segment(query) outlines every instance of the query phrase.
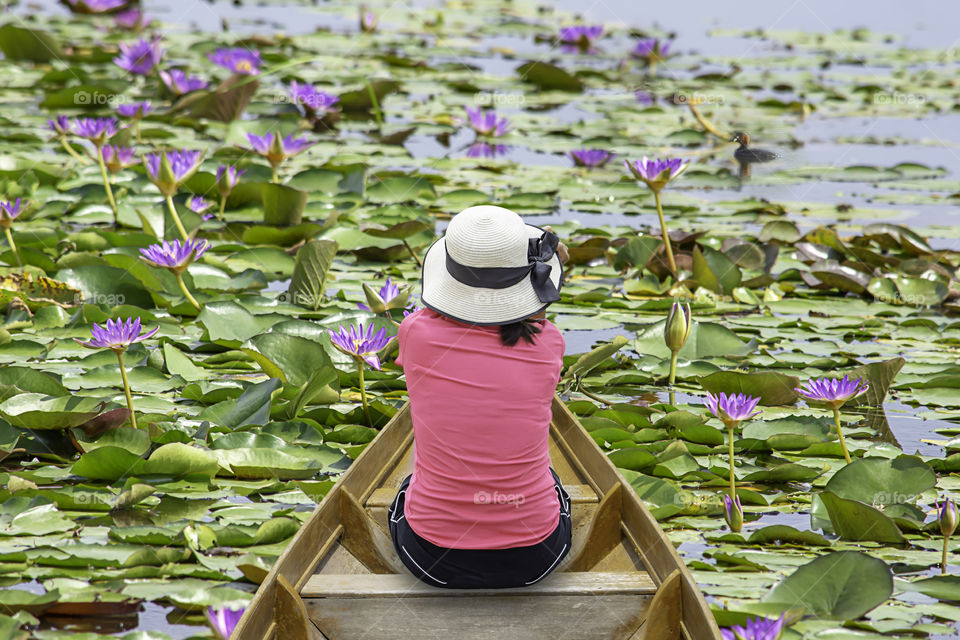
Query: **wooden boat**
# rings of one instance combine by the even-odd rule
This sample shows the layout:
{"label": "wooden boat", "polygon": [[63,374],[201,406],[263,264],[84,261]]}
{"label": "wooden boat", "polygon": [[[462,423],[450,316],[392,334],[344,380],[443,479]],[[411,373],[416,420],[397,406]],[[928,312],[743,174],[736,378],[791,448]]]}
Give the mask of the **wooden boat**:
{"label": "wooden boat", "polygon": [[387,511],[401,482],[412,469],[413,432],[408,403],[373,440],[327,494],[265,578],[231,638],[237,640],[369,640],[397,638],[459,640],[494,638],[501,640],[567,639],[576,640],[720,640],[720,632],[703,596],[669,540],[645,506],[559,397],[554,397],[549,449],[553,465],[572,499],[573,542],[571,552],[554,573],[533,586],[513,589],[465,590],[440,589],[419,582],[401,565],[388,534]]}

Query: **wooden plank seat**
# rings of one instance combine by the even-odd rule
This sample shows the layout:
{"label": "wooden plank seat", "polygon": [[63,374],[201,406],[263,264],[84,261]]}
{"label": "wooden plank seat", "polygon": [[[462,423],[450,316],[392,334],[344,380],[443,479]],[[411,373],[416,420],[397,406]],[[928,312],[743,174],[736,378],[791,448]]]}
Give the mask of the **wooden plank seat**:
{"label": "wooden plank seat", "polygon": [[408,574],[356,575],[313,574],[299,592],[312,622],[325,636],[393,640],[400,638],[473,640],[483,638],[541,638],[545,640],[566,637],[575,628],[577,640],[607,640],[631,637],[644,622],[649,605],[657,590],[656,584],[645,570],[625,572],[582,572],[554,573],[535,585],[512,589],[443,589],[426,585]]}

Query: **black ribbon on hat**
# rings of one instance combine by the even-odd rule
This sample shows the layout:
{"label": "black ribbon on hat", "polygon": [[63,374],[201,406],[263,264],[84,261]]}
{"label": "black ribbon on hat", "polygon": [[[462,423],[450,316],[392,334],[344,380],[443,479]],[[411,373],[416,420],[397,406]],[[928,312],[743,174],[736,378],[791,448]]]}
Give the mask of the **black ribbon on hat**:
{"label": "black ribbon on hat", "polygon": [[541,302],[548,303],[560,300],[559,292],[550,278],[552,267],[548,262],[554,257],[560,240],[553,232],[547,231],[538,238],[528,238],[528,265],[513,267],[474,267],[461,264],[446,253],[446,269],[453,278],[466,285],[479,288],[502,289],[515,285],[529,275],[533,288]]}

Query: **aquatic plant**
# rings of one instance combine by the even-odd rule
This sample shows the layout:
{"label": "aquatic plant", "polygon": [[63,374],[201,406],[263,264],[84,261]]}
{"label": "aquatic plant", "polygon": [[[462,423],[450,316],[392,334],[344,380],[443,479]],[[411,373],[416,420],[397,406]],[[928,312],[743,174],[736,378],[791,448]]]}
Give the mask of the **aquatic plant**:
{"label": "aquatic plant", "polygon": [[358,308],[378,314],[387,312],[392,309],[402,309],[408,306],[408,302],[412,287],[406,285],[401,288],[388,277],[384,285],[377,292],[365,282],[361,284],[368,304],[357,303]]}
{"label": "aquatic plant", "polygon": [[219,640],[228,640],[244,614],[246,609],[242,607],[238,609],[208,607],[205,613],[208,623],[218,636]]}
{"label": "aquatic plant", "polygon": [[590,26],[582,25],[574,25],[561,28],[559,32],[559,40],[566,51],[578,51],[582,53],[591,52],[593,43],[603,34],[603,25],[597,25]]}
{"label": "aquatic plant", "polygon": [[478,136],[499,137],[506,135],[511,130],[509,120],[505,117],[501,117],[496,114],[494,110],[487,111],[479,107],[475,108],[467,107],[465,109],[471,126]]}
{"label": "aquatic plant", "polygon": [[724,640],[778,640],[781,636],[785,623],[786,614],[781,614],[780,618],[766,618],[762,617],[748,618],[744,626],[733,626],[728,629],[723,629],[722,633]]}
{"label": "aquatic plant", "polygon": [[18,264],[18,267],[22,267],[22,261],[17,247],[13,239],[11,228],[13,220],[17,218],[26,208],[21,202],[21,198],[18,197],[15,201],[0,201],[0,227],[2,227],[11,250],[13,252]]}
{"label": "aquatic plant", "polygon": [[237,168],[235,165],[220,165],[217,170],[216,178],[220,199],[218,217],[222,221],[227,199],[235,186],[239,183],[241,177],[245,171]]}
{"label": "aquatic plant", "polygon": [[943,538],[941,560],[941,574],[947,574],[947,556],[949,540],[958,527],[958,513],[956,505],[949,498],[944,498],[942,502],[938,505],[938,522],[940,531]]}
{"label": "aquatic plant", "polygon": [[120,54],[112,60],[116,65],[134,75],[149,75],[162,59],[165,50],[160,45],[160,39],[156,37],[151,40],[140,39],[134,44],[119,43]]}
{"label": "aquatic plant", "polygon": [[668,40],[662,41],[656,38],[645,38],[638,41],[634,48],[631,52],[631,56],[642,60],[646,63],[648,70],[651,75],[655,75],[657,63],[664,61],[667,57],[672,43]]}
{"label": "aquatic plant", "polygon": [[95,118],[77,118],[72,122],[71,131],[78,136],[85,138],[93,144],[106,194],[114,216],[114,224],[119,226],[119,215],[111,184],[109,179],[102,149],[107,140],[116,134],[120,128],[116,119],[112,117],[99,117]]}
{"label": "aquatic plant", "polygon": [[843,454],[847,463],[851,463],[851,458],[847,449],[840,420],[840,408],[848,401],[865,393],[869,387],[860,377],[850,379],[847,375],[842,378],[822,378],[809,380],[798,388],[794,390],[809,402],[824,404],[833,411],[835,426]]}
{"label": "aquatic plant", "polygon": [[184,283],[183,274],[191,264],[201,257],[210,247],[209,243],[205,240],[189,240],[183,243],[178,240],[170,242],[165,241],[161,243],[151,245],[145,249],[139,249],[144,261],[154,267],[167,269],[174,274],[181,290],[189,302],[200,312],[201,307]]}
{"label": "aquatic plant", "polygon": [[208,201],[201,196],[192,196],[186,201],[187,208],[196,213],[201,214],[213,205],[213,203]]}
{"label": "aquatic plant", "polygon": [[291,100],[297,106],[309,117],[321,117],[327,113],[336,110],[335,104],[339,101],[339,97],[325,92],[310,84],[300,83],[292,81],[288,88],[288,93]]}
{"label": "aquatic plant", "polygon": [[729,485],[729,495],[731,499],[736,498],[734,454],[734,430],[742,422],[759,415],[763,411],[755,409],[760,398],[742,394],[728,394],[721,392],[715,395],[708,391],[706,403],[711,412],[724,423],[728,431]]}
{"label": "aquatic plant", "polygon": [[122,170],[138,164],[139,160],[136,159],[135,150],[131,147],[125,147],[107,144],[102,147],[100,151],[104,164],[110,173],[117,173]]}
{"label": "aquatic plant", "polygon": [[144,17],[142,11],[138,8],[132,8],[127,10],[121,11],[113,14],[115,24],[118,28],[130,30],[135,32],[139,32],[153,21],[144,21]]}
{"label": "aquatic plant", "polygon": [[378,15],[372,11],[368,10],[365,6],[361,5],[360,7],[359,20],[359,24],[360,30],[364,33],[371,33],[375,32],[378,24]]}
{"label": "aquatic plant", "polygon": [[476,141],[467,150],[467,157],[476,158],[494,158],[499,155],[503,155],[507,153],[510,147],[508,145],[494,144],[484,141]]}
{"label": "aquatic plant", "polygon": [[654,194],[661,230],[662,237],[670,269],[675,278],[678,274],[677,269],[665,221],[663,215],[660,197],[660,191],[672,180],[684,172],[690,163],[677,158],[649,159],[644,155],[641,160],[625,161],[627,167],[635,178],[643,182]]}
{"label": "aquatic plant", "polygon": [[164,70],[159,71],[159,76],[164,84],[176,97],[190,92],[204,89],[210,86],[208,82],[196,76],[189,76],[183,71],[179,69],[172,69],[168,71]]}
{"label": "aquatic plant", "polygon": [[202,162],[203,152],[196,150],[173,150],[147,154],[144,159],[148,179],[158,188],[165,199],[171,216],[183,240],[187,241],[189,237],[182,223],[174,205],[172,198],[182,184],[198,170]]}
{"label": "aquatic plant", "polygon": [[576,166],[587,167],[603,167],[614,155],[606,150],[598,149],[580,149],[571,151],[570,150],[569,155],[574,162]]}
{"label": "aquatic plant", "polygon": [[141,140],[139,125],[140,120],[148,114],[151,110],[151,101],[140,101],[142,102],[125,103],[117,106],[117,114],[123,117],[129,118],[133,121],[134,131],[138,142]]}
{"label": "aquatic plant", "polygon": [[363,408],[369,426],[373,426],[369,411],[364,380],[364,362],[378,371],[381,367],[377,353],[389,343],[390,339],[383,328],[374,333],[374,326],[371,321],[365,332],[362,322],[358,325],[351,325],[348,329],[341,325],[336,332],[328,329],[332,345],[343,353],[352,357],[356,363],[358,374],[358,385],[360,389]]}
{"label": "aquatic plant", "polygon": [[743,512],[741,503],[738,497],[735,496],[731,499],[730,495],[724,494],[724,501],[725,519],[732,532],[737,532],[741,531],[743,523]]}
{"label": "aquatic plant", "polygon": [[132,344],[144,341],[157,333],[159,327],[145,333],[141,334],[141,317],[131,318],[129,317],[125,320],[117,319],[107,320],[103,327],[94,322],[91,333],[91,339],[87,341],[74,338],[77,343],[85,347],[93,349],[111,349],[117,357],[131,422],[134,429],[138,428],[128,379],[123,360],[123,354]]}
{"label": "aquatic plant", "polygon": [[256,75],[260,73],[261,57],[260,52],[241,47],[233,48],[222,48],[208,54],[208,59],[215,64],[228,70],[234,73],[248,75]]}
{"label": "aquatic plant", "polygon": [[692,315],[689,303],[685,306],[676,300],[671,307],[664,328],[664,341],[671,353],[671,358],[669,376],[669,383],[672,388],[675,382],[677,362],[679,352],[684,346],[690,334],[692,326]]}
{"label": "aquatic plant", "polygon": [[295,138],[294,133],[282,138],[280,132],[261,136],[250,133],[247,136],[253,151],[262,156],[270,163],[273,172],[272,181],[275,183],[279,182],[278,169],[285,160],[306,150],[316,143],[304,138]]}

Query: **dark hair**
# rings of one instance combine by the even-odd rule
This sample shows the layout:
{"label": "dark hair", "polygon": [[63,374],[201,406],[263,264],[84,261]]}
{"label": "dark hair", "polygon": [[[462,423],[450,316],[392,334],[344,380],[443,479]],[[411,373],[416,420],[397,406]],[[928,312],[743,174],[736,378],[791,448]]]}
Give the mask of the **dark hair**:
{"label": "dark hair", "polygon": [[540,333],[541,329],[538,322],[533,320],[525,319],[520,321],[508,324],[500,325],[500,338],[503,345],[510,346],[514,346],[521,338],[532,344],[534,343],[534,335]]}

